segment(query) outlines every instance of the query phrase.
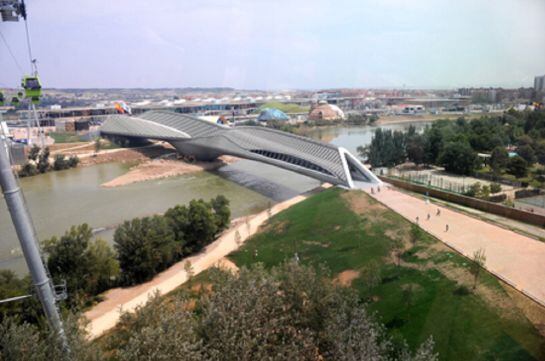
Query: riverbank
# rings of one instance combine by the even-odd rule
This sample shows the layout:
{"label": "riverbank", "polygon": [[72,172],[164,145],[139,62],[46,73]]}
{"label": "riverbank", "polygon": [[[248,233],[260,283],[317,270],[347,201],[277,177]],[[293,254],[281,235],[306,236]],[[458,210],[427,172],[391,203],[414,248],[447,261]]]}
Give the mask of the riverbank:
{"label": "riverbank", "polygon": [[126,173],[114,179],[104,183],[100,186],[108,188],[123,186],[139,182],[160,179],[187,174],[203,171],[208,171],[217,169],[225,165],[235,163],[239,158],[228,156],[220,156],[217,160],[210,162],[203,162],[187,163],[180,160],[155,159],[145,161],[133,167]]}
{"label": "riverbank", "polygon": [[[198,254],[187,258],[175,264],[165,271],[159,274],[150,281],[133,287],[111,289],[103,295],[104,300],[83,314],[89,322],[87,328],[91,339],[96,338],[115,326],[123,312],[131,312],[148,301],[150,297],[157,293],[166,294],[187,281],[190,276],[197,274],[217,264],[227,255],[240,247],[246,240],[257,232],[260,226],[266,222],[270,217],[306,199],[306,195],[300,195],[277,204],[266,210],[256,214],[233,221],[231,227],[226,231],[215,241]],[[187,272],[190,268],[191,275]],[[329,187],[329,184],[321,187]]]}

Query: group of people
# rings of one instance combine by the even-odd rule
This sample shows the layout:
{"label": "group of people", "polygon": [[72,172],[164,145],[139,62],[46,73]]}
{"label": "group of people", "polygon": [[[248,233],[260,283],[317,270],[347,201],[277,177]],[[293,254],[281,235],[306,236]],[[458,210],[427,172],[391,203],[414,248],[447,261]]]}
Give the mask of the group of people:
{"label": "group of people", "polygon": [[[429,196],[426,192],[426,201],[425,199],[426,205],[429,205]],[[441,215],[441,211],[439,207],[438,209],[437,207],[436,216],[440,216]],[[429,221],[431,218],[431,214],[429,213],[428,212],[426,220]],[[445,226],[445,232],[448,232],[449,230],[449,226],[447,223]],[[375,194],[375,190],[374,187],[371,187],[371,194]],[[416,223],[418,226],[419,222],[419,216],[416,216]],[[379,194],[381,190],[380,186],[377,186],[377,191]]]}

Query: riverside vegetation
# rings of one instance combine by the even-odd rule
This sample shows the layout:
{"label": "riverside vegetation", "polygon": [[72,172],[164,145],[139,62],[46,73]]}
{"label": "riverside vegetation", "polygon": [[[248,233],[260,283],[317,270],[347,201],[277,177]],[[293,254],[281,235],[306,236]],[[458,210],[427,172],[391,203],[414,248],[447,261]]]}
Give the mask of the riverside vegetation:
{"label": "riverside vegetation", "polygon": [[57,154],[52,165],[49,158],[50,156],[50,151],[48,147],[41,148],[34,143],[29,152],[27,159],[17,174],[21,177],[33,176],[53,170],[57,171],[77,167],[80,159],[76,156],[67,157],[63,154]]}
{"label": "riverside vegetation", "polygon": [[[418,165],[423,164],[443,166],[446,171],[462,175],[470,175],[476,172],[484,174],[494,179],[505,179],[511,181],[517,181],[537,187],[542,187],[545,183],[545,110],[539,110],[519,112],[512,109],[499,116],[488,116],[470,121],[460,118],[456,121],[438,120],[424,130],[424,134],[418,134],[413,126],[406,132],[377,129],[370,145],[358,148],[358,152],[363,156],[375,167],[391,167],[406,161],[411,161]],[[490,154],[489,161],[484,166],[477,156],[478,152]],[[512,149],[513,153],[509,154],[508,149]]]}

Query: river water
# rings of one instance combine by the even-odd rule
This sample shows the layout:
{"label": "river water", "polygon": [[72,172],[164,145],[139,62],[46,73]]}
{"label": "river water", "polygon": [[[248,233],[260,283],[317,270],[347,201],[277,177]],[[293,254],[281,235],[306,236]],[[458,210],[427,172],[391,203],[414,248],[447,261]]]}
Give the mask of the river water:
{"label": "river water", "polygon": [[[87,223],[97,231],[97,236],[112,242],[114,226],[128,219],[160,213],[177,204],[186,204],[192,199],[198,198],[209,199],[223,193],[230,201],[233,218],[254,213],[267,208],[269,204],[285,200],[314,188],[320,184],[317,180],[261,163],[246,160],[242,160],[211,172],[203,172],[158,180],[148,181],[115,188],[104,188],[99,185],[126,173],[129,166],[118,163],[110,163],[49,173],[20,180],[35,226],[38,238],[42,240],[62,234],[73,225]],[[0,205],[0,269],[7,268],[23,275],[28,271],[4,201]],[[342,146],[355,154],[357,146],[369,144],[376,127],[361,127],[325,128],[311,130],[307,136]],[[417,122],[381,126],[385,129],[407,129],[412,123],[420,131],[428,123]]]}

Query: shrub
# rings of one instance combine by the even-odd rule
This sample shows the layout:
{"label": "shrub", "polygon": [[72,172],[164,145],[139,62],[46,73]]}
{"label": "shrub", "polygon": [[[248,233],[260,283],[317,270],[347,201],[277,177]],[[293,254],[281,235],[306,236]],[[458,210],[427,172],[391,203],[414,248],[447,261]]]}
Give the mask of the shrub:
{"label": "shrub", "polygon": [[19,177],[22,177],[33,176],[37,174],[38,174],[38,170],[35,164],[31,162],[26,162],[23,166],[19,171],[18,173]]}
{"label": "shrub", "polygon": [[494,194],[498,193],[502,191],[502,188],[500,184],[498,183],[491,183],[490,186],[490,193]]}

